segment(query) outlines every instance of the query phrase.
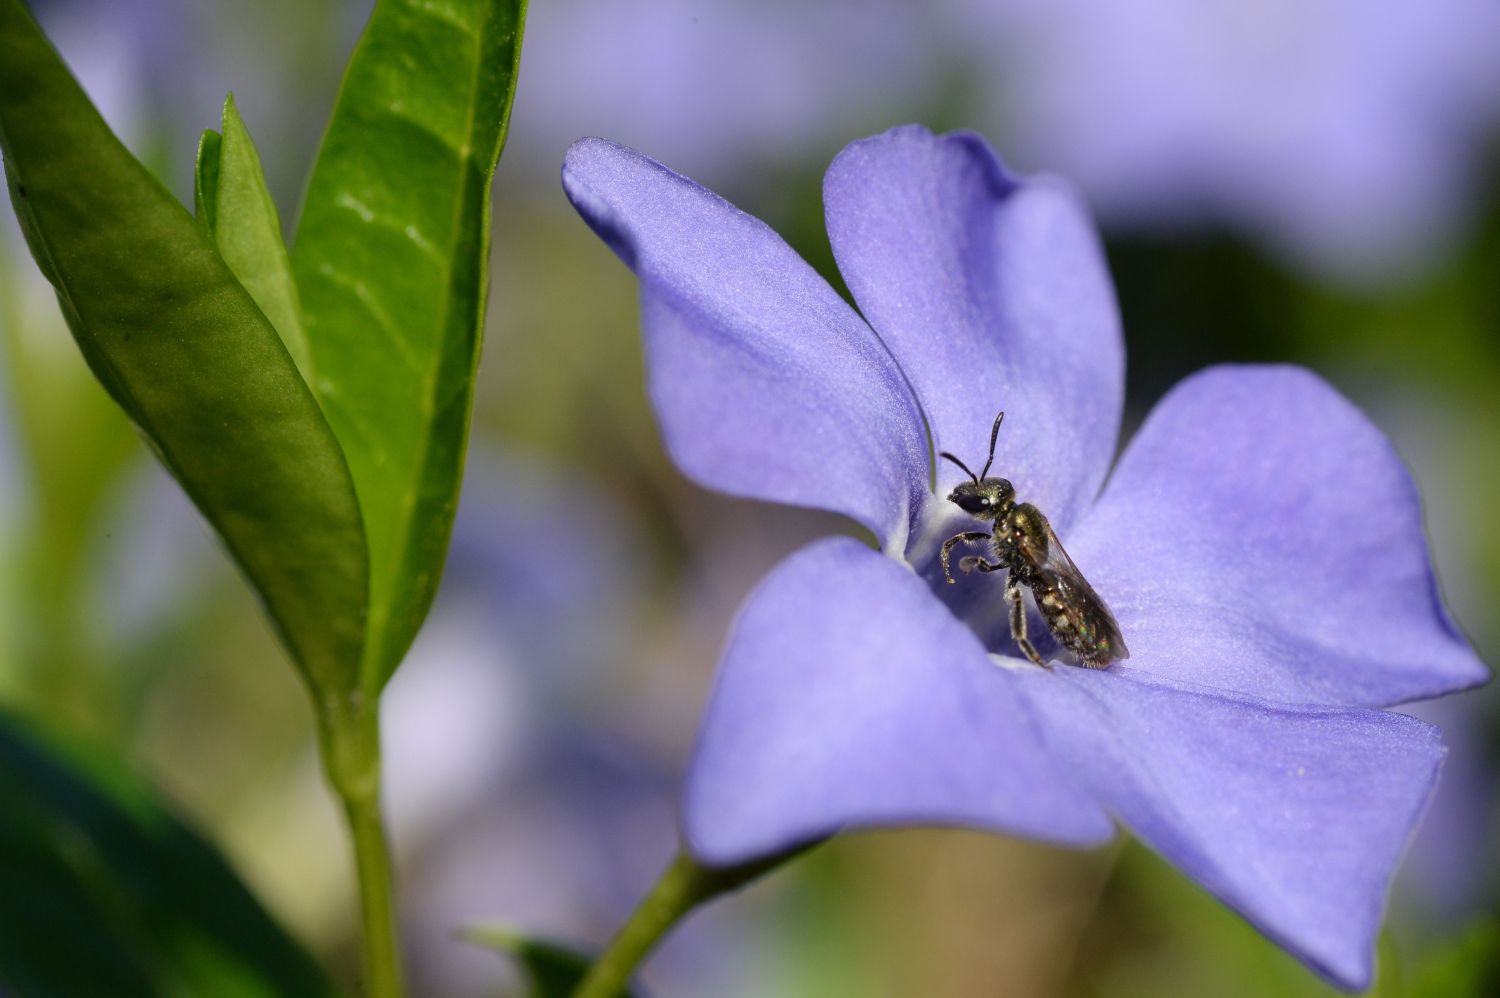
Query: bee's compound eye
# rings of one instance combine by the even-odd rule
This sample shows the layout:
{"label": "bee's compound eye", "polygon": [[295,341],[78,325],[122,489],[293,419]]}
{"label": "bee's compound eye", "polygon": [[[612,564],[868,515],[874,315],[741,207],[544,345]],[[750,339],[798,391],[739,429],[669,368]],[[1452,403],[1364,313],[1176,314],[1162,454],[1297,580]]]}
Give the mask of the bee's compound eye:
{"label": "bee's compound eye", "polygon": [[979,497],[972,494],[958,494],[953,500],[961,509],[970,514],[976,514],[988,508],[988,499],[984,497]]}
{"label": "bee's compound eye", "polygon": [[981,504],[986,507],[992,506],[992,500],[988,497],[981,497]]}

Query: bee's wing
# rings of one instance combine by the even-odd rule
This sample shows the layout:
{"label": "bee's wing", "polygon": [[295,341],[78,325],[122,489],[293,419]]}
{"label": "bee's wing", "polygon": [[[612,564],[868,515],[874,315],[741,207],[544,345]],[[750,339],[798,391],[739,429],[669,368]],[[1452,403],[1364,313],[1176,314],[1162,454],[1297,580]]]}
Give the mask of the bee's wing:
{"label": "bee's wing", "polygon": [[1110,649],[1110,660],[1129,658],[1129,653],[1117,623],[1108,607],[1089,584],[1068,555],[1050,525],[1046,527],[1048,546],[1047,553],[1040,567],[1042,574],[1063,592],[1066,611],[1073,619],[1074,633],[1096,635],[1096,643]]}

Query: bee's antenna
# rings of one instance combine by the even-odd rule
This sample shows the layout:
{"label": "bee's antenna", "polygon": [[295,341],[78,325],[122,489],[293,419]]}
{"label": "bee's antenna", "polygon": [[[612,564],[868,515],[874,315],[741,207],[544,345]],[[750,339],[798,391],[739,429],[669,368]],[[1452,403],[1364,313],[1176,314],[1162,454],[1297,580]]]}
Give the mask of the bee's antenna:
{"label": "bee's antenna", "polygon": [[939,457],[946,459],[950,461],[959,467],[972,478],[975,484],[979,484],[980,479],[962,462],[952,454],[947,452],[940,452]]}
{"label": "bee's antenna", "polygon": [[995,448],[999,430],[1005,414],[1003,410],[999,412],[993,425],[987,461],[983,471],[979,477],[982,478],[987,474],[993,462]]}

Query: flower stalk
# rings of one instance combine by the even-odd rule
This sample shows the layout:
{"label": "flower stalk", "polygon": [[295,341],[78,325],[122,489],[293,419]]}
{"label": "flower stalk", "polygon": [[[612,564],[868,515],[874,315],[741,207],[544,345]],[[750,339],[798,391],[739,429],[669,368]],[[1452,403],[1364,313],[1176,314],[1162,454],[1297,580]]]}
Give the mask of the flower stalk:
{"label": "flower stalk", "polygon": [[673,927],[698,906],[722,894],[738,889],[818,843],[809,843],[764,859],[728,867],[709,867],[701,865],[685,850],[679,852],[572,994],[571,998],[616,998],[626,992],[631,977],[637,967]]}

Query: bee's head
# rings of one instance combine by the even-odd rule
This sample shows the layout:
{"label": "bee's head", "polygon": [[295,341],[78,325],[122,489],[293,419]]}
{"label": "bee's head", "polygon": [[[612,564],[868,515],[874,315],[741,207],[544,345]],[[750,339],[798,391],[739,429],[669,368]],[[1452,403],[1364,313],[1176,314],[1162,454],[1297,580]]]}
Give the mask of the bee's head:
{"label": "bee's head", "polygon": [[997,415],[992,427],[988,458],[982,471],[977,475],[955,456],[947,452],[940,452],[939,457],[948,460],[970,476],[971,481],[959,483],[946,498],[969,514],[984,521],[992,521],[1011,509],[1014,504],[1015,489],[1007,479],[995,477],[986,477],[993,462],[996,442],[1001,424],[1005,415],[1003,411]]}
{"label": "bee's head", "polygon": [[1010,509],[1014,502],[1015,491],[1011,483],[1004,478],[988,477],[978,481],[961,482],[946,498],[965,512],[981,520],[989,521],[995,519]]}

